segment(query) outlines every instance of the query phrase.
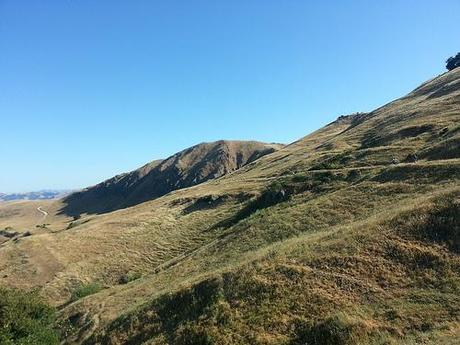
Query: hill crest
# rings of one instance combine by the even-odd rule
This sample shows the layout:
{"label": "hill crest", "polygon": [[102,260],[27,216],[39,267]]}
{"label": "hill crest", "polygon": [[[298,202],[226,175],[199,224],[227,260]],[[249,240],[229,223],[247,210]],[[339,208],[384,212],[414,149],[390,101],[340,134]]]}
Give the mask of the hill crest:
{"label": "hill crest", "polygon": [[196,185],[211,179],[217,178],[234,171],[250,163],[267,154],[274,152],[284,145],[278,144],[268,144],[255,141],[236,141],[220,140],[215,142],[204,142],[183,150],[163,160],[155,160],[133,171],[118,175],[98,184],[67,196],[63,201],[65,206],[60,210],[64,214],[77,217],[84,213],[104,213],[131,206],[162,196],[172,191]]}

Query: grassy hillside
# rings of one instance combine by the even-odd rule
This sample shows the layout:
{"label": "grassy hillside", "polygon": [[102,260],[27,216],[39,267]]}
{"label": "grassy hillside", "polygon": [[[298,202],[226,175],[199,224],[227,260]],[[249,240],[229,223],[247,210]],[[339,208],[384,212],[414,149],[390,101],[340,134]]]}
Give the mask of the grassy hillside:
{"label": "grassy hillside", "polygon": [[[11,231],[22,233],[29,231],[30,232],[39,232],[43,228],[36,227],[46,224],[49,230],[53,228],[57,230],[67,225],[71,218],[67,216],[58,214],[58,210],[62,207],[60,201],[48,200],[39,200],[35,201],[22,201],[0,202],[0,230],[8,229]],[[46,215],[38,210],[40,208],[48,214]]]}
{"label": "grassy hillside", "polygon": [[[81,217],[62,226],[52,221],[47,232],[4,244],[0,250],[1,284],[28,289],[39,287],[43,296],[59,307],[59,324],[67,343],[103,344],[457,344],[460,336],[460,186],[460,70],[454,70],[425,83],[408,95],[369,113],[343,117],[304,138],[222,177],[172,192],[154,200],[106,214]],[[63,206],[57,201],[49,208],[57,212]]]}

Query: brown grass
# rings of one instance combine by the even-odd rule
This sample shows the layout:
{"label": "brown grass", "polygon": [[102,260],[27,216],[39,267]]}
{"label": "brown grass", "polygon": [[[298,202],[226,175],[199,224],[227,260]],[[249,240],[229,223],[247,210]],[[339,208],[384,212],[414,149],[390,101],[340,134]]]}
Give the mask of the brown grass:
{"label": "brown grass", "polygon": [[[60,203],[50,204],[49,231],[5,243],[0,250],[0,274],[3,284],[29,289],[39,287],[43,295],[61,308],[60,314],[69,343],[137,344],[236,343],[265,344],[338,344],[454,343],[459,334],[460,303],[459,298],[458,214],[460,153],[441,143],[447,140],[459,143],[458,131],[460,91],[452,86],[460,77],[460,70],[455,70],[431,81],[407,96],[367,114],[354,123],[353,118],[343,119],[221,178],[170,193],[156,200],[103,215],[82,217],[77,220],[55,217]],[[101,284],[105,289],[69,304],[73,291],[81,285]],[[286,192],[281,199],[267,194],[275,183]],[[126,284],[119,283],[131,271],[143,276]],[[416,163],[403,162],[413,152],[420,156]],[[14,217],[4,217],[4,222],[12,222]],[[392,164],[393,158],[405,163]]]}

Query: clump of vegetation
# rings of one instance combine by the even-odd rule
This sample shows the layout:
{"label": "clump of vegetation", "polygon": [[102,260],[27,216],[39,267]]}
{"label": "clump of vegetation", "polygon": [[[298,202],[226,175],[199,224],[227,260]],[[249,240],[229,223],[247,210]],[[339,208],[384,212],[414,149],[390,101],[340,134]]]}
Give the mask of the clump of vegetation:
{"label": "clump of vegetation", "polygon": [[350,181],[354,181],[358,180],[361,176],[361,172],[358,170],[350,170],[347,175],[347,179]]}
{"label": "clump of vegetation", "polygon": [[372,129],[362,138],[361,143],[361,148],[370,148],[389,145],[393,143],[398,141],[411,139],[416,138],[423,135],[432,135],[436,128],[433,124],[423,124],[421,125],[417,125],[404,127],[397,130],[388,132],[376,129]]}
{"label": "clump of vegetation", "polygon": [[234,216],[229,219],[222,222],[217,225],[227,227],[231,226],[248,217],[255,212],[269,207],[288,200],[293,191],[288,184],[284,181],[280,180],[281,181],[276,181],[267,186],[260,196],[250,202]]}
{"label": "clump of vegetation", "polygon": [[133,281],[140,279],[142,276],[143,275],[139,272],[128,272],[120,277],[120,281],[119,279],[120,284],[126,284]]}
{"label": "clump of vegetation", "polygon": [[339,169],[345,167],[352,159],[353,158],[349,151],[345,152],[328,157],[317,164],[308,169],[312,171],[316,170],[320,170]]}
{"label": "clump of vegetation", "polygon": [[459,158],[460,156],[460,141],[455,138],[449,138],[438,143],[422,151],[421,157],[430,160],[448,159]]}
{"label": "clump of vegetation", "polygon": [[199,210],[209,209],[214,208],[218,206],[223,203],[227,198],[228,200],[228,196],[207,195],[199,198],[195,200],[188,206],[184,209],[184,213],[186,214]]}
{"label": "clump of vegetation", "polygon": [[321,345],[335,345],[340,344],[345,345],[364,344],[366,341],[368,331],[366,326],[362,323],[351,319],[342,314],[337,314],[326,319],[313,324],[299,325],[296,338],[292,341],[292,345],[302,344]]}
{"label": "clump of vegetation", "polygon": [[0,344],[6,345],[23,344],[50,345],[59,344],[59,338],[55,329],[53,328],[55,320],[55,310],[43,302],[36,292],[22,292],[18,290],[13,290],[0,288]]}
{"label": "clump of vegetation", "polygon": [[102,290],[103,286],[100,284],[96,282],[91,282],[93,283],[83,284],[77,287],[72,293],[71,297],[71,301],[75,301],[85,297],[96,293]]}
{"label": "clump of vegetation", "polygon": [[460,253],[460,229],[458,216],[460,213],[460,202],[456,201],[453,196],[447,196],[437,200],[436,205],[422,213],[418,212],[410,212],[399,218],[392,223],[393,227],[400,229],[403,235],[415,238],[419,240],[425,240],[446,245],[450,249],[455,252]]}
{"label": "clump of vegetation", "polygon": [[407,156],[404,160],[404,162],[415,163],[418,161],[418,155],[415,153],[411,153],[407,155]]}
{"label": "clump of vegetation", "polygon": [[309,180],[309,176],[308,176],[304,174],[298,173],[293,176],[292,177],[292,182],[297,183],[307,182]]}
{"label": "clump of vegetation", "polygon": [[453,56],[448,58],[446,62],[446,67],[449,71],[454,69],[460,66],[460,52]]}
{"label": "clump of vegetation", "polygon": [[3,236],[7,238],[12,238],[18,235],[19,233],[15,231],[10,227],[8,227],[3,230],[0,230],[0,236]]}

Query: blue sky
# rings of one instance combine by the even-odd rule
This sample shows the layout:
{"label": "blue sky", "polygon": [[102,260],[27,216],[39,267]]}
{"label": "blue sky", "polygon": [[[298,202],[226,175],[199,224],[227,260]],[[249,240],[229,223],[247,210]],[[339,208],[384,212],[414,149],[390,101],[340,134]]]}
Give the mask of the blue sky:
{"label": "blue sky", "polygon": [[422,82],[444,71],[444,60],[460,50],[459,1],[328,1],[213,0],[115,1],[66,0],[32,1],[0,0],[0,192],[26,191],[47,188],[78,188],[93,184],[118,173],[131,170],[153,159],[162,158],[199,142],[223,139],[245,139],[289,143],[335,119],[338,115],[358,111],[368,111],[408,92]]}

